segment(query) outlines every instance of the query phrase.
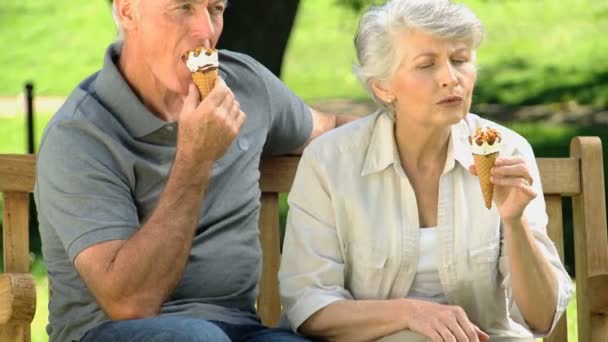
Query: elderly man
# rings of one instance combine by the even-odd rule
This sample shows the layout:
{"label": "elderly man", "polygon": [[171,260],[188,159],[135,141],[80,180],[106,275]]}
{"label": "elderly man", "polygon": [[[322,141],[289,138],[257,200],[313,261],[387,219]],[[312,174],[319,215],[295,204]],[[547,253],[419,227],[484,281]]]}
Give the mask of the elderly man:
{"label": "elderly man", "polygon": [[201,100],[181,55],[196,46],[215,47],[222,30],[226,0],[114,0],[114,13],[122,38],[108,48],[102,70],[81,82],[46,128],[39,154],[35,196],[38,207],[44,257],[53,286],[48,331],[51,341],[296,341],[305,339],[286,330],[262,327],[255,309],[261,252],[258,239],[259,179],[258,165],[261,156],[298,152],[314,137],[350,119],[321,114],[309,108],[266,69],[250,57],[229,51],[220,51],[220,76],[210,94]]}

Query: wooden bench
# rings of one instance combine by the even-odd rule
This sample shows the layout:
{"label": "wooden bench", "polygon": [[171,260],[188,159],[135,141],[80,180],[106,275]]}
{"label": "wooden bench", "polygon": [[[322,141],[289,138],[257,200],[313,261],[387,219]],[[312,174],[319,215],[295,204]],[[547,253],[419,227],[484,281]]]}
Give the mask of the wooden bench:
{"label": "wooden bench", "polygon": [[[608,249],[606,223],[606,212],[601,141],[597,138],[577,137],[572,140],[569,158],[538,158],[549,218],[549,234],[557,246],[563,259],[563,241],[562,196],[572,197],[576,271],[578,327],[578,341],[608,341]],[[0,155],[0,190],[3,194],[4,204],[3,248],[4,254],[4,273],[0,274],[0,341],[29,341],[31,323],[35,310],[36,295],[33,277],[29,273],[28,216],[28,197],[34,186],[35,172],[35,158],[30,155]],[[278,292],[277,274],[280,260],[279,193],[289,192],[298,162],[298,157],[283,157],[263,161],[261,167],[262,206],[260,216],[260,235],[263,251],[263,271],[260,281],[258,309],[264,324],[273,325],[278,322],[281,309]],[[567,319],[564,315],[554,333],[544,341],[567,342]]]}

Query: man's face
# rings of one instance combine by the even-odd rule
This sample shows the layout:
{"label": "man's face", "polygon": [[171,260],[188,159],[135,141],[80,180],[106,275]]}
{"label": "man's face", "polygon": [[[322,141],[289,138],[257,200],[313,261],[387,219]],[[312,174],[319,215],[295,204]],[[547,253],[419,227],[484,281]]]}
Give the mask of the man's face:
{"label": "man's face", "polygon": [[145,67],[162,86],[175,93],[187,94],[189,85],[191,81],[191,75],[182,59],[183,55],[189,50],[199,46],[203,46],[212,48],[216,46],[223,28],[223,16],[226,6],[226,0],[140,0],[136,10],[137,14],[133,26],[126,33],[125,39],[138,51],[137,55],[141,56],[141,63],[145,63]]}

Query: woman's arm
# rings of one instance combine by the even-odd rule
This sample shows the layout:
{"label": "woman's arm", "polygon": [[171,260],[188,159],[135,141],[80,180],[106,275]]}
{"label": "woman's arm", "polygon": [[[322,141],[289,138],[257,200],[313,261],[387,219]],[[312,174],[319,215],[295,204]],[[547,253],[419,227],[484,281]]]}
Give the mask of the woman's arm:
{"label": "woman's arm", "polygon": [[560,261],[557,252],[546,234],[547,221],[539,174],[532,150],[528,145],[519,156],[497,158],[495,167],[492,171],[492,181],[495,186],[495,195],[494,199],[502,221],[504,233],[505,256],[512,297],[527,325],[533,330],[540,333],[548,333],[565,307],[571,294],[571,282]]}
{"label": "woman's arm", "polygon": [[413,331],[427,337],[432,341],[486,341],[490,337],[469,321],[463,309],[457,306],[437,304],[429,301],[402,298],[400,299],[374,300],[345,300],[337,301],[321,309],[311,316],[300,326],[299,331],[306,335],[318,337],[331,341],[343,341],[347,342],[372,341],[406,330]]}
{"label": "woman's arm", "polygon": [[557,281],[555,273],[546,258],[539,249],[525,220],[521,219],[507,222],[503,221],[504,225],[506,250],[510,267],[511,285],[514,299],[524,319],[533,330],[545,333],[551,329],[557,305]]}
{"label": "woman's arm", "polygon": [[320,337],[330,341],[372,341],[408,328],[405,321],[407,304],[405,299],[394,299],[392,300],[343,300],[337,301],[321,309],[307,319],[298,330],[302,334],[310,336]]}

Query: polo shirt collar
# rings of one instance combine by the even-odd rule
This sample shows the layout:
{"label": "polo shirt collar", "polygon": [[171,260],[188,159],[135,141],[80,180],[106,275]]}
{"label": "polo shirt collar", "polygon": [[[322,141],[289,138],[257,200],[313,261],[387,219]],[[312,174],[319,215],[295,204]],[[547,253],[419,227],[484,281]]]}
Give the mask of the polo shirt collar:
{"label": "polo shirt collar", "polygon": [[148,110],[130,87],[117,67],[118,59],[122,49],[122,43],[118,42],[109,46],[105,54],[103,67],[96,78],[94,89],[98,98],[123,124],[132,136],[140,138],[152,133],[169,124],[161,119]]}

